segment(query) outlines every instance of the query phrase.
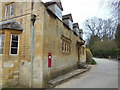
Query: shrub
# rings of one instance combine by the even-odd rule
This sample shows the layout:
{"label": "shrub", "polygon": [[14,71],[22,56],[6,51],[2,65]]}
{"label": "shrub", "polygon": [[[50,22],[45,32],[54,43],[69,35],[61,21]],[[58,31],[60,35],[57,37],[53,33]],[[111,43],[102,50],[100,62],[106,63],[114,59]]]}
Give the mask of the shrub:
{"label": "shrub", "polygon": [[92,58],[91,64],[93,65],[97,64],[95,60],[93,59]]}
{"label": "shrub", "polygon": [[86,61],[87,63],[91,63],[93,55],[92,54],[90,50],[88,49],[86,49]]}

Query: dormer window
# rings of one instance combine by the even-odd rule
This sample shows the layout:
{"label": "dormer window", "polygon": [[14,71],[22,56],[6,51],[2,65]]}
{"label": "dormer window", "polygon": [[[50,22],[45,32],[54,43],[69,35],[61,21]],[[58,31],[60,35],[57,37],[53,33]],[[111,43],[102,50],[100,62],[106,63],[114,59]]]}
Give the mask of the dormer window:
{"label": "dormer window", "polygon": [[78,36],[80,36],[80,31],[78,23],[74,23],[73,25],[73,29],[74,33]]}
{"label": "dormer window", "polygon": [[79,36],[79,29],[78,28],[74,28],[74,30],[77,36]]}
{"label": "dormer window", "polygon": [[62,16],[63,23],[66,25],[68,26],[66,27],[69,27],[72,31],[73,29],[73,22],[72,15],[70,14],[69,14]]}
{"label": "dormer window", "polygon": [[52,2],[48,2],[44,4],[46,5],[48,10],[52,12],[58,19],[62,20],[62,12],[63,10],[61,2],[56,2],[58,1],[54,2],[56,1],[50,1]]}
{"label": "dormer window", "polygon": [[9,3],[11,4],[6,4],[5,9],[5,18],[12,16],[14,16],[14,3]]}
{"label": "dormer window", "polygon": [[83,37],[83,31],[84,30],[80,29],[79,35],[82,39]]}

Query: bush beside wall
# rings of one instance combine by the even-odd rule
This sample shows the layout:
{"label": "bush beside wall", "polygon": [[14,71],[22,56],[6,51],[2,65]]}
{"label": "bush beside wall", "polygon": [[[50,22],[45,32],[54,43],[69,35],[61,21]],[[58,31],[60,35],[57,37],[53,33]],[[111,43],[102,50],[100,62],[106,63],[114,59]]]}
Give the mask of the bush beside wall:
{"label": "bush beside wall", "polygon": [[91,49],[86,48],[86,61],[87,63],[91,63],[93,56],[90,50]]}

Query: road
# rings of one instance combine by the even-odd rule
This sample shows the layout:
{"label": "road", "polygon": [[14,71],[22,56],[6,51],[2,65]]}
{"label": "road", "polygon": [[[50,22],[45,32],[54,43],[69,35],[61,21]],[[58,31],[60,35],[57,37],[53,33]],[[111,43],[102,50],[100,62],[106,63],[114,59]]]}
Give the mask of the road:
{"label": "road", "polygon": [[113,60],[104,59],[100,59],[96,58],[95,59],[97,63],[97,65],[93,67],[90,71],[83,74],[75,77],[66,82],[59,85],[54,88],[118,88],[118,62]]}

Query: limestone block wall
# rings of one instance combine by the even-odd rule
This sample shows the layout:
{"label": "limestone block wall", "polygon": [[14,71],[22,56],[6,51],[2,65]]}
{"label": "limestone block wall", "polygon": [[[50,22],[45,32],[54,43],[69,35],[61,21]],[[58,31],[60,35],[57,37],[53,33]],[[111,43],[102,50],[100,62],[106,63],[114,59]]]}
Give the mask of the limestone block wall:
{"label": "limestone block wall", "polygon": [[[43,52],[43,25],[44,19],[43,21],[44,14],[43,16],[44,12],[44,8],[42,3],[34,2],[34,6],[32,11],[28,9],[27,10],[31,12],[29,13],[35,14],[37,16],[36,21],[34,27],[34,35],[35,33],[34,42],[35,40],[34,47],[34,54],[33,71],[33,75],[32,80],[33,85],[32,86],[36,88],[41,88],[43,83],[42,79],[43,71],[42,73],[42,68]],[[30,59],[31,53],[31,38],[32,40],[31,35],[31,14],[29,15],[28,13],[28,15],[20,19],[22,19],[22,26],[24,29],[22,34],[22,38],[21,42],[22,42],[20,61],[20,72],[21,72],[19,76],[19,84],[23,86],[30,87],[30,83],[31,83],[30,79],[31,73],[30,66],[31,68],[31,57]]]}
{"label": "limestone block wall", "polygon": [[[78,37],[75,35],[74,35],[73,31],[68,28],[62,24],[64,23],[58,19],[48,11],[45,10],[45,16],[44,20],[45,18],[44,27],[44,50],[43,67],[43,77],[45,82],[46,80],[45,84],[51,79],[52,79],[58,76],[59,75],[63,74],[69,71],[73,70],[77,67],[78,55],[77,44],[76,46],[77,41],[80,41],[79,37]],[[63,53],[62,50],[62,38],[61,40],[62,35],[63,35],[71,40],[71,52],[69,53]],[[48,66],[48,53],[52,53],[52,66],[50,69]]]}
{"label": "limestone block wall", "polygon": [[0,87],[2,87],[2,56],[0,56]]}
{"label": "limestone block wall", "polygon": [[4,64],[2,70],[3,68],[3,72],[2,83],[3,87],[7,87],[15,85],[19,84],[18,83],[18,79],[19,73],[18,64],[19,66],[18,60],[12,61],[8,60],[10,61],[4,61]]}
{"label": "limestone block wall", "polygon": [[44,8],[45,8],[43,4],[40,2],[35,2],[34,5],[33,13],[37,16],[35,24],[35,39],[34,37],[35,41],[34,47],[35,47],[34,53],[34,57],[33,70],[33,87],[38,88],[44,87],[43,86],[43,81],[44,83],[43,78],[43,66],[42,68],[43,64],[44,48],[43,41],[44,43],[44,32],[43,28],[44,28],[43,26],[45,21],[44,20]]}
{"label": "limestone block wall", "polygon": [[81,46],[80,55],[80,62],[82,63],[86,63],[86,49],[85,45],[83,45]]}
{"label": "limestone block wall", "polygon": [[15,32],[11,30],[9,31],[5,30],[4,33],[5,33],[4,48],[4,54],[2,56],[2,83],[3,87],[8,87],[12,85],[17,85],[18,83],[19,68],[19,55],[10,55],[9,50],[10,52],[10,46],[11,32],[13,34],[19,34],[19,36],[21,32],[17,32],[15,33]]}
{"label": "limestone block wall", "polygon": [[[43,38],[43,29],[42,31],[43,25],[43,20],[42,22],[43,15],[41,14],[45,13],[42,11],[42,6],[40,9],[40,3],[34,3],[34,8],[32,12],[31,9],[31,2],[15,2],[15,13],[14,17],[12,17],[4,18],[5,6],[6,2],[3,2],[1,7],[3,7],[2,10],[3,11],[2,16],[2,20],[4,21],[0,21],[1,22],[5,22],[13,20],[15,20],[20,24],[23,29],[23,30],[20,37],[19,50],[19,55],[15,56],[13,56],[9,55],[9,52],[10,44],[6,44],[5,47],[4,51],[5,49],[6,55],[4,55],[2,60],[0,61],[3,61],[2,66],[3,66],[2,71],[3,69],[3,82],[2,82],[4,87],[12,86],[19,85],[17,84],[22,85],[28,87],[30,86],[30,65],[31,65],[30,61],[31,43],[31,15],[32,13],[37,15],[37,18],[35,26],[35,45],[34,66],[35,66],[33,69],[33,77],[34,87],[42,87],[42,59],[43,53],[42,55],[43,49],[43,44],[42,46]],[[10,42],[10,32],[5,32],[7,33],[6,37],[6,41],[9,42]],[[16,31],[12,31],[15,33],[16,33]]]}
{"label": "limestone block wall", "polygon": [[[11,32],[13,33],[17,33],[15,30],[11,31],[5,32],[6,36],[4,51],[5,49],[5,55],[3,55],[2,60],[0,59],[2,61],[2,65],[0,64],[2,67],[2,82],[4,87],[13,86],[18,84],[26,87],[30,87],[30,77],[31,71],[30,73],[31,60],[30,55],[31,57],[31,14],[35,14],[37,16],[34,28],[35,35],[34,40],[35,40],[34,47],[34,53],[33,72],[33,78],[32,76],[33,83],[33,87],[39,88],[44,87],[46,87],[47,82],[52,79],[59,75],[63,74],[76,68],[77,68],[78,54],[76,42],[78,41],[80,42],[81,41],[70,29],[63,25],[63,22],[61,21],[49,12],[47,10],[43,3],[39,2],[34,2],[33,10],[32,8],[31,10],[32,5],[31,2],[15,2],[15,8],[16,6],[14,18],[12,17],[4,18],[4,13],[3,13],[2,14],[2,19],[0,19],[5,21],[0,21],[1,22],[6,22],[11,20],[15,20],[20,24],[23,29],[24,30],[18,34],[20,34],[19,53],[17,56],[13,56],[9,55],[10,43],[10,36]],[[61,40],[62,35],[71,40],[71,52],[69,53],[63,53],[62,50],[62,38]],[[48,52],[52,53],[52,67],[48,69]],[[81,55],[81,61],[85,62],[85,55]],[[4,12],[5,8],[4,3],[1,4],[3,5],[2,12],[3,12]]]}
{"label": "limestone block wall", "polygon": [[1,6],[0,11],[0,22],[2,19],[2,9],[1,5],[2,7],[2,2],[0,2],[0,8]]}

